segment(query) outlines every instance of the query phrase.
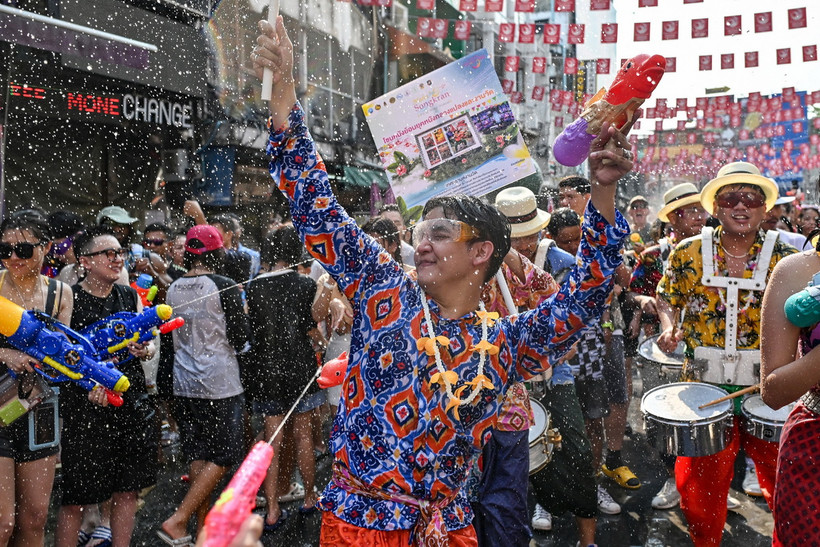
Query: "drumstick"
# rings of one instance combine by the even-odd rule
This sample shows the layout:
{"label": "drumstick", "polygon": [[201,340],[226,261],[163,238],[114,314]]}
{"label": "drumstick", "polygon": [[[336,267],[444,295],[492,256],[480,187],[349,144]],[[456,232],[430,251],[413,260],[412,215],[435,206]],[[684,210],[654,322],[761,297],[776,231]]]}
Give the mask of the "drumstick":
{"label": "drumstick", "polygon": [[[265,68],[263,74],[262,94],[261,95],[262,100],[270,100],[271,90],[272,92],[273,74],[271,68]],[[268,12],[268,21],[275,29],[277,18],[279,14],[279,8],[280,0],[270,0]]]}
{"label": "drumstick", "polygon": [[755,385],[749,386],[743,389],[712,401],[702,405],[697,408],[703,409],[740,396],[757,391],[760,387],[758,383]]}

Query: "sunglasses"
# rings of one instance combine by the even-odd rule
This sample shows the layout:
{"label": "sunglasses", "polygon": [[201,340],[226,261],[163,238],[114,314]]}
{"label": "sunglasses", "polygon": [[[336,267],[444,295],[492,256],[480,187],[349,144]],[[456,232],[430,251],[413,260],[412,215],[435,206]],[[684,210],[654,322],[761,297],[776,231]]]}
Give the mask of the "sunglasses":
{"label": "sunglasses", "polygon": [[33,243],[25,242],[13,244],[7,243],[0,243],[0,260],[10,259],[13,253],[20,259],[28,259],[32,258],[35,248],[44,246],[46,242]]}
{"label": "sunglasses", "polygon": [[443,218],[426,220],[418,223],[412,228],[412,247],[417,248],[425,238],[433,244],[449,242],[469,241],[478,237],[479,235],[476,229],[464,222],[452,219]]}
{"label": "sunglasses", "polygon": [[109,261],[114,261],[117,257],[124,260],[128,253],[127,249],[113,249],[111,248],[85,254],[81,256],[92,257],[100,255],[105,254]]}
{"label": "sunglasses", "polygon": [[167,240],[161,239],[143,239],[143,245],[146,246],[161,246],[165,244]]}
{"label": "sunglasses", "polygon": [[752,209],[762,207],[765,205],[765,198],[756,192],[733,191],[718,195],[715,199],[717,205],[723,208],[734,208],[737,204],[742,202],[744,206]]}

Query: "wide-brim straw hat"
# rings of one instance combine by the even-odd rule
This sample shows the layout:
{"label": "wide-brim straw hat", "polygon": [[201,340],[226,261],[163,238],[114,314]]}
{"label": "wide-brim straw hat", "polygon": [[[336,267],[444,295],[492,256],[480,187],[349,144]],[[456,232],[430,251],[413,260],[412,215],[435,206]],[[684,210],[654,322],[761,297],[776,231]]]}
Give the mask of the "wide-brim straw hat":
{"label": "wide-brim straw hat", "polygon": [[693,204],[700,203],[701,199],[700,191],[693,183],[683,183],[675,186],[664,193],[664,206],[658,213],[658,218],[664,222],[669,222],[668,214],[680,208]]}
{"label": "wide-brim straw hat", "polygon": [[766,210],[770,210],[774,205],[778,197],[778,188],[772,180],[761,175],[757,167],[747,162],[733,162],[722,167],[718,172],[717,177],[708,182],[701,191],[701,202],[704,208],[709,214],[714,215],[715,197],[721,188],[726,186],[740,184],[759,186],[764,193]]}
{"label": "wide-brim straw hat", "polygon": [[525,237],[538,232],[549,223],[550,214],[538,208],[536,198],[532,191],[524,187],[513,187],[502,190],[496,197],[495,205],[500,212],[506,216],[511,226],[511,238]]}

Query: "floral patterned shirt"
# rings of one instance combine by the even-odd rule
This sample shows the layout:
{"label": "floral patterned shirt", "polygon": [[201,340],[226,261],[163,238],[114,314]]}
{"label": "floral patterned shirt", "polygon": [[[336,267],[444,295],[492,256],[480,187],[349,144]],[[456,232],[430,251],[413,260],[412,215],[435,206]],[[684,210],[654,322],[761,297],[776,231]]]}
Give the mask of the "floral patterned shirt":
{"label": "floral patterned shirt", "polygon": [[[519,309],[534,309],[539,303],[557,292],[560,287],[550,274],[538,268],[525,257],[519,253],[524,271],[524,282],[504,262],[502,265],[502,272],[507,282],[513,301]],[[495,428],[502,431],[527,431],[534,420],[528,394],[524,384],[519,382],[515,384],[508,390],[501,407]],[[496,281],[492,279],[484,288],[482,298],[488,311],[497,311],[502,317],[510,315]]]}
{"label": "floral patterned shirt", "polygon": [[[702,346],[723,348],[725,344],[725,289],[702,285],[703,265],[701,250],[701,234],[683,241],[676,247],[669,259],[667,270],[657,288],[657,294],[673,307],[685,310],[683,330],[688,356],[692,356],[694,348]],[[760,314],[763,296],[763,291],[739,290],[737,349],[759,349]],[[723,249],[719,242],[721,227],[713,232],[714,267],[717,275],[727,276],[727,268]],[[751,279],[763,242],[763,234],[759,232],[750,252],[743,278]],[[796,249],[778,240],[774,247],[768,270],[767,279],[776,264],[784,257],[794,253]]]}
{"label": "floral patterned shirt", "polygon": [[640,255],[634,268],[629,287],[629,291],[639,295],[655,297],[658,284],[663,276],[664,272],[664,260],[667,259],[674,247],[674,244],[669,244],[663,247],[658,244],[647,249]]}
{"label": "floral patterned shirt", "polygon": [[452,498],[441,511],[446,529],[450,531],[470,525],[472,514],[462,489],[474,457],[490,437],[506,388],[540,371],[568,351],[583,329],[601,315],[614,271],[621,262],[620,247],[630,228],[619,213],[614,227],[590,204],[587,209],[578,263],[559,291],[533,310],[493,322],[486,340],[500,349],[496,354],[487,356],[484,373],[495,387],[485,388],[473,404],[459,407],[457,415],[447,407],[449,400],[443,389],[429,380],[436,371],[435,359],[417,348],[418,339],[432,335],[449,337],[449,345],[440,347],[443,366],[459,375],[454,390],[476,376],[480,354],[469,349],[482,339],[482,328],[475,311],[455,320],[442,317],[437,302],[427,298],[435,333],[428,332],[423,317],[422,290],[376,241],[363,232],[338,203],[331,190],[326,170],[309,134],[301,106],[297,102],[290,113],[287,125],[280,128],[271,127],[268,146],[271,176],[289,202],[292,218],[311,255],[329,272],[353,306],[354,314],[348,367],[342,386],[343,395],[331,432],[330,441],[336,464],[374,492],[371,496],[345,487],[341,480],[333,479],[321,495],[318,507],[355,526],[381,530],[412,529],[420,517],[419,503],[404,503],[397,498],[411,498],[432,508]]}

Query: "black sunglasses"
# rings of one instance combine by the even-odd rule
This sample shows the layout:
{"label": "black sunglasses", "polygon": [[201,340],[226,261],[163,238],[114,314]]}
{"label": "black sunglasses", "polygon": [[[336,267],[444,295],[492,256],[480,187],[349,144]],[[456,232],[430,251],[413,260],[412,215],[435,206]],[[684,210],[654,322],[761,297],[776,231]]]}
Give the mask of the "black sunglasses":
{"label": "black sunglasses", "polygon": [[163,239],[143,239],[143,245],[148,246],[148,245],[155,246],[160,246],[165,244],[167,240]]}
{"label": "black sunglasses", "polygon": [[114,249],[110,248],[94,252],[88,253],[83,254],[82,256],[91,257],[100,255],[105,254],[109,261],[113,261],[118,257],[122,259],[126,257],[128,252],[127,249]]}
{"label": "black sunglasses", "polygon": [[33,256],[34,248],[44,246],[46,242],[33,243],[25,242],[13,244],[7,243],[0,243],[0,260],[10,259],[13,252],[20,259],[29,259]]}

